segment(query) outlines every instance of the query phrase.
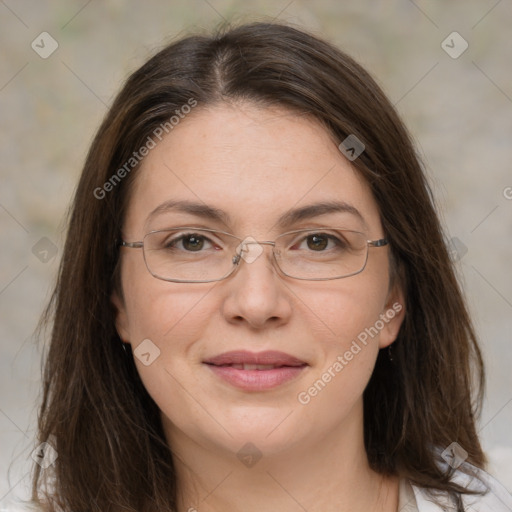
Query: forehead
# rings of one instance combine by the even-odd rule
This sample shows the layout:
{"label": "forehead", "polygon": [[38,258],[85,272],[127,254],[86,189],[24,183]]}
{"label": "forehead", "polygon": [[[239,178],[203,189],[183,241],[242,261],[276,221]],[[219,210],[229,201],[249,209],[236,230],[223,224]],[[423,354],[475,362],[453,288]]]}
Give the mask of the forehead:
{"label": "forehead", "polygon": [[246,229],[258,223],[263,231],[272,227],[285,210],[318,202],[342,201],[362,212],[368,226],[379,222],[378,209],[367,184],[340,152],[331,134],[317,120],[282,108],[264,108],[250,104],[234,105],[221,104],[206,108],[198,107],[157,144],[144,159],[135,179],[125,223],[125,231],[141,233],[147,226],[148,215],[160,205],[171,200],[185,200],[212,206],[227,212],[232,225],[222,227],[232,229]]}

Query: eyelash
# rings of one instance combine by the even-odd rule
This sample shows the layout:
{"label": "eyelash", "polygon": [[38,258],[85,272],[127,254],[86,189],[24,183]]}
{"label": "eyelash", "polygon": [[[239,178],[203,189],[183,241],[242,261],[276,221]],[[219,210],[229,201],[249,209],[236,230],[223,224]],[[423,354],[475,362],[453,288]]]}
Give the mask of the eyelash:
{"label": "eyelash", "polygon": [[[176,249],[176,244],[188,238],[194,237],[200,240],[206,241],[212,245],[216,245],[214,241],[205,236],[195,232],[190,232],[188,233],[184,233],[171,239],[164,242],[164,248],[169,249]],[[328,233],[319,231],[320,232],[311,233],[302,237],[298,241],[294,241],[293,245],[301,244],[305,242],[309,238],[314,236],[318,236],[327,238],[328,240],[333,241],[336,246],[341,247],[346,247],[347,243],[342,239]],[[203,252],[201,251],[185,251],[186,252]],[[312,251],[315,252],[327,252],[325,251]]]}

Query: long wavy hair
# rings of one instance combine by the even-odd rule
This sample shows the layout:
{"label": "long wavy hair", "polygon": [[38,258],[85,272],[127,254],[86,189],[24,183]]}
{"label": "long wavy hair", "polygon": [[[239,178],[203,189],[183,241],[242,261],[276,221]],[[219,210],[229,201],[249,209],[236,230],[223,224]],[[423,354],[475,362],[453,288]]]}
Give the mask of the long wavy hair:
{"label": "long wavy hair", "polygon": [[[481,412],[484,382],[483,362],[472,324],[451,262],[430,189],[412,141],[392,105],[371,76],[351,58],[330,43],[303,30],[286,24],[256,22],[237,26],[223,25],[211,34],[191,34],[163,48],[128,78],[102,123],[90,147],[69,214],[69,225],[56,286],[40,323],[50,331],[50,340],[46,350],[41,404],[38,419],[39,442],[49,441],[58,453],[57,461],[47,469],[34,465],[33,498],[51,511],[175,511],[177,491],[173,456],[165,440],[158,408],[141,383],[129,347],[124,347],[116,331],[111,296],[114,289],[121,295],[117,244],[138,163],[126,164],[154,133],[193,98],[198,107],[229,101],[248,101],[263,106],[281,106],[319,120],[337,144],[352,134],[364,143],[366,149],[352,164],[369,185],[380,210],[385,235],[389,239],[395,279],[399,280],[406,297],[406,316],[393,347],[393,361],[381,350],[372,376],[364,392],[364,440],[370,467],[381,474],[403,476],[418,486],[448,492],[460,501],[460,493],[468,492],[451,481],[452,472],[439,466],[439,451],[456,442],[468,452],[467,461],[483,469],[487,463],[474,426]],[[111,179],[125,165],[122,179]]]}

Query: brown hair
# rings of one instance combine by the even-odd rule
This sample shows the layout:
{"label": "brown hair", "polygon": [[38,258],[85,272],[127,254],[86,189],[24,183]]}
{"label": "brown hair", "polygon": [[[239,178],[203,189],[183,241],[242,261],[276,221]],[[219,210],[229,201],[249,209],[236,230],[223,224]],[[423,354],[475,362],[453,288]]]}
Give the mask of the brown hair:
{"label": "brown hair", "polygon": [[98,511],[173,511],[176,506],[176,483],[171,451],[165,442],[158,409],[139,379],[129,347],[126,353],[115,329],[111,293],[120,288],[117,266],[119,253],[117,245],[136,165],[97,199],[99,191],[163,123],[192,98],[200,106],[225,101],[250,101],[265,106],[280,106],[311,116],[321,122],[338,144],[349,135],[356,135],[367,149],[352,163],[369,184],[380,209],[383,227],[390,243],[396,274],[406,294],[406,315],[393,349],[393,362],[381,349],[370,381],[364,392],[364,437],[369,463],[376,472],[405,476],[418,486],[457,493],[468,492],[449,480],[453,472],[442,470],[436,448],[444,449],[456,440],[468,453],[467,461],[482,469],[486,461],[474,425],[480,412],[484,381],[483,363],[472,325],[455,276],[427,182],[410,138],[394,109],[370,75],[342,51],[303,30],[276,23],[255,23],[222,28],[212,36],[192,35],[168,45],[129,77],[107,114],[91,145],[70,212],[69,227],[56,286],[43,320],[53,325],[44,371],[43,398],[39,418],[39,442],[51,440],[59,457],[47,471],[35,466],[32,498],[48,501],[49,510]]}

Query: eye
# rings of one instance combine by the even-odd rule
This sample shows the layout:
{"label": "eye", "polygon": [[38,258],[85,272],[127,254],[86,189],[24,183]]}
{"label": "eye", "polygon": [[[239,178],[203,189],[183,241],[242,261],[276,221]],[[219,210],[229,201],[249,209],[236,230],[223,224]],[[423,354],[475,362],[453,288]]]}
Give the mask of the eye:
{"label": "eye", "polygon": [[307,241],[307,245],[309,249],[318,250],[316,249],[322,250],[326,248],[328,246],[329,242],[329,238],[327,236],[315,234],[311,235],[306,238]]}
{"label": "eye", "polygon": [[[312,233],[303,238],[299,245],[298,249],[305,249],[304,242],[306,243],[307,249],[316,252],[323,252],[329,249],[343,249],[347,247],[347,242],[339,237],[325,233]],[[291,248],[295,250],[295,246]]]}
{"label": "eye", "polygon": [[[165,242],[164,247],[167,249],[177,249],[184,250],[188,252],[200,252],[204,247],[205,249],[205,244],[210,244],[211,247],[212,242],[206,237],[202,235],[195,233],[190,233],[188,234],[183,234],[166,241]],[[211,248],[207,246],[206,248]]]}

